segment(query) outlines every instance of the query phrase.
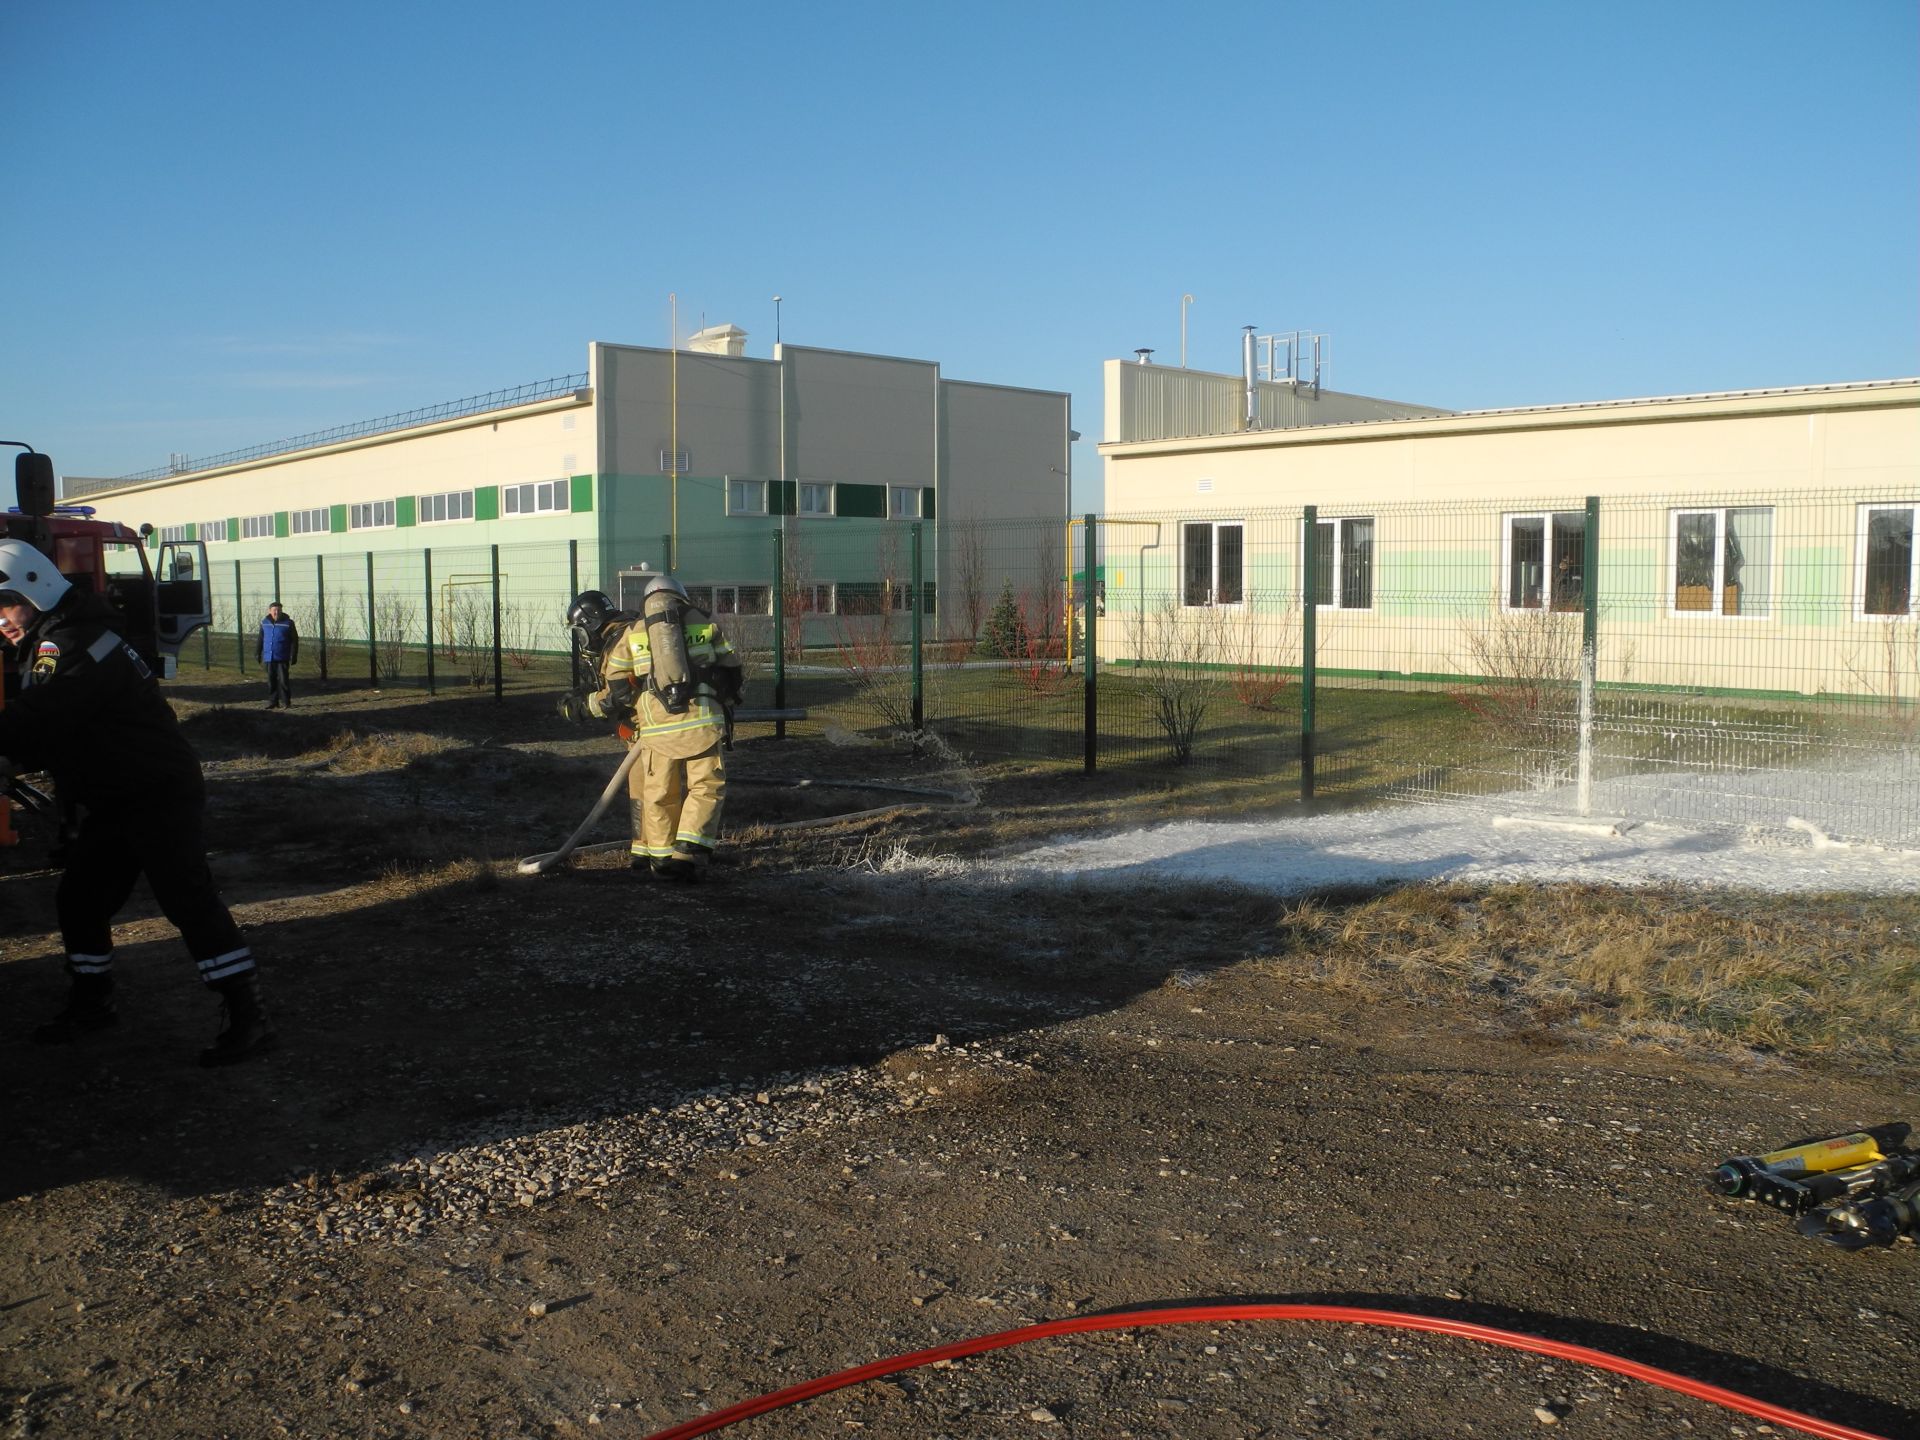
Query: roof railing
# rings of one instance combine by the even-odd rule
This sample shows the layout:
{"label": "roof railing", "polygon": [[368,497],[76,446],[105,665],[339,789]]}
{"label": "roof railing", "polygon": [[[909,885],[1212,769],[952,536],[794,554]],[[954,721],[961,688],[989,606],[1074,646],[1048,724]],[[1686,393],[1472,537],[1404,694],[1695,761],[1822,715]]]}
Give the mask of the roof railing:
{"label": "roof railing", "polygon": [[397,431],[437,421],[502,409],[580,391],[588,386],[588,372],[579,372],[342,426],[203,458],[175,457],[169,464],[114,479],[113,485],[130,484],[218,468],[373,435]]}

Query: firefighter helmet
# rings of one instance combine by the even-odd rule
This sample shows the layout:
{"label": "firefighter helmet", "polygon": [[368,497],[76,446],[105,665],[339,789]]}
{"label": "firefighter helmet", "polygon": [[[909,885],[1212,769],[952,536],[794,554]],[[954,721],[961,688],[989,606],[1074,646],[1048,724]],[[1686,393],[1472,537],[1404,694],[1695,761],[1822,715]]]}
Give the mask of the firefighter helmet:
{"label": "firefighter helmet", "polygon": [[685,602],[691,603],[691,597],[683,584],[673,576],[665,574],[658,574],[649,579],[642,593],[643,601],[661,592],[669,592]]}
{"label": "firefighter helmet", "polygon": [[72,585],[42,552],[19,540],[0,540],[0,593],[14,594],[42,613],[53,610]]}
{"label": "firefighter helmet", "polygon": [[568,624],[575,634],[581,650],[597,652],[600,648],[603,631],[617,614],[615,604],[605,593],[595,590],[580,593],[571,603],[567,613]]}

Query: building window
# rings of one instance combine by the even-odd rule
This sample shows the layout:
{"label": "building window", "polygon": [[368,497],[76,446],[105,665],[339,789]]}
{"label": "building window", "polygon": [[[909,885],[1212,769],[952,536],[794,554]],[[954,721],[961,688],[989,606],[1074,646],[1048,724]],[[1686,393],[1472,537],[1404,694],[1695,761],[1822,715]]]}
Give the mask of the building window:
{"label": "building window", "polygon": [[569,508],[568,486],[566,480],[552,480],[501,487],[502,514],[506,516],[522,516],[567,512]]}
{"label": "building window", "polygon": [[1316,569],[1313,604],[1342,609],[1371,609],[1373,597],[1375,520],[1371,516],[1316,520],[1314,537]]}
{"label": "building window", "polygon": [[694,604],[712,616],[767,615],[770,611],[770,586],[750,585],[732,585],[688,586],[688,594]]}
{"label": "building window", "polygon": [[159,539],[161,543],[186,543],[188,526],[183,524],[172,526],[162,527],[159,531]]}
{"label": "building window", "polygon": [[1671,512],[1672,613],[1764,617],[1770,613],[1773,516],[1771,507],[1679,510]]}
{"label": "building window", "polygon": [[829,516],[833,514],[833,486],[829,483],[800,482],[798,489],[798,513],[803,516]]}
{"label": "building window", "polygon": [[1183,524],[1183,604],[1187,606],[1239,605],[1244,599],[1244,523],[1235,522],[1190,522]]}
{"label": "building window", "polygon": [[[910,581],[887,582],[888,603],[892,611],[904,614],[911,614],[913,609],[912,598],[914,588]],[[934,582],[923,581],[921,587],[921,610],[923,614],[934,614]]]}
{"label": "building window", "polygon": [[840,582],[836,589],[837,613],[846,616],[873,616],[885,614],[887,607],[885,587],[881,582]]}
{"label": "building window", "polygon": [[1867,505],[1860,507],[1858,604],[1860,615],[1901,617],[1914,613],[1916,588],[1920,575],[1916,570],[1915,527],[1917,506],[1910,505]]}
{"label": "building window", "polygon": [[197,537],[204,542],[224,542],[230,538],[228,520],[224,519],[198,522],[197,529]]}
{"label": "building window", "polygon": [[316,533],[327,533],[330,529],[330,515],[326,506],[308,509],[292,511],[290,518],[290,530],[293,535]]}
{"label": "building window", "polygon": [[273,538],[275,531],[273,514],[269,514],[241,517],[241,538],[247,540],[265,538]]}
{"label": "building window", "polygon": [[467,490],[417,496],[416,520],[420,524],[437,524],[472,520],[474,516],[473,491]]}
{"label": "building window", "polygon": [[349,506],[349,528],[353,530],[380,528],[390,528],[395,525],[396,507],[394,499],[357,503]]}
{"label": "building window", "polygon": [[888,515],[894,519],[919,519],[922,514],[922,487],[888,486]]}
{"label": "building window", "polygon": [[835,608],[834,589],[832,582],[806,582],[795,587],[793,602],[799,614],[832,614]]}
{"label": "building window", "polygon": [[1584,558],[1586,519],[1584,511],[1504,516],[1504,606],[1509,609],[1540,609],[1544,607],[1559,611],[1576,611],[1584,608]]}
{"label": "building window", "polygon": [[767,486],[764,480],[728,480],[727,485],[727,514],[732,515],[765,515],[767,511]]}

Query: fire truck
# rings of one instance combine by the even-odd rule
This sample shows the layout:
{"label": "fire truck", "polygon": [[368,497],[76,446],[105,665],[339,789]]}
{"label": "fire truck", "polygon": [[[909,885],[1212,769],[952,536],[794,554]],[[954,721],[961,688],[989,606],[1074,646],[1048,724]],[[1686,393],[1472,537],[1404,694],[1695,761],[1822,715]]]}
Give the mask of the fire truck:
{"label": "fire truck", "polygon": [[[179,650],[188,637],[211,621],[210,589],[204,541],[165,541],[159,546],[157,567],[150,566],[146,545],[153,535],[152,525],[142,525],[137,531],[120,522],[100,519],[90,505],[58,505],[51,459],[20,442],[0,441],[24,451],[15,458],[16,506],[0,515],[0,536],[22,540],[45,553],[70,583],[103,596],[124,618],[124,637],[158,674],[170,678],[176,673]],[[24,658],[7,646],[4,653],[5,693],[10,696],[18,689]]]}

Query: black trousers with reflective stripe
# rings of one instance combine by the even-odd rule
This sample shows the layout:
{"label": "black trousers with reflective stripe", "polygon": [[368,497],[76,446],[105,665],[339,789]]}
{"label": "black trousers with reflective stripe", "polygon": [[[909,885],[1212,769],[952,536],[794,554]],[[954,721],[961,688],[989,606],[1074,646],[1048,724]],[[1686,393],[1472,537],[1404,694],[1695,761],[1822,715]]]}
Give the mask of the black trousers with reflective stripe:
{"label": "black trousers with reflective stripe", "polygon": [[128,899],[137,880],[143,873],[164,915],[176,927],[193,958],[202,963],[246,951],[246,943],[219,894],[206,858],[200,805],[186,802],[167,809],[145,808],[86,813],[56,893],[56,910],[68,954],[102,956],[112,953],[111,921]]}

